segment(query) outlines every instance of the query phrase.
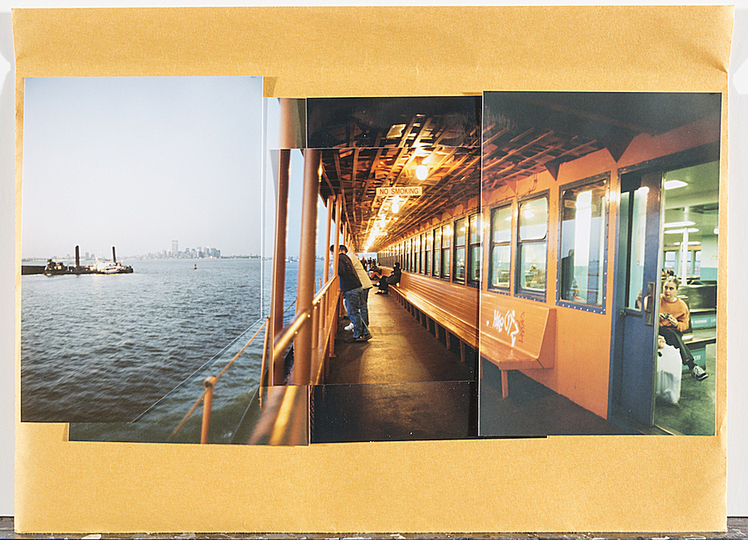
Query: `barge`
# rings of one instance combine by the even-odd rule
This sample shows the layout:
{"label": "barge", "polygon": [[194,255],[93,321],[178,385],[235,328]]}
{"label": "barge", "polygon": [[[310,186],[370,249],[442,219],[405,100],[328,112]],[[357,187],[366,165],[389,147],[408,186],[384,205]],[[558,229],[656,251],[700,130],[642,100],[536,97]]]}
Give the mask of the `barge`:
{"label": "barge", "polygon": [[34,275],[43,274],[48,276],[67,275],[94,274],[120,274],[133,273],[133,268],[129,265],[124,265],[116,260],[116,251],[114,245],[112,248],[112,261],[98,261],[93,264],[81,266],[80,261],[79,246],[75,247],[75,265],[67,265],[49,258],[45,266],[22,265],[22,275]]}

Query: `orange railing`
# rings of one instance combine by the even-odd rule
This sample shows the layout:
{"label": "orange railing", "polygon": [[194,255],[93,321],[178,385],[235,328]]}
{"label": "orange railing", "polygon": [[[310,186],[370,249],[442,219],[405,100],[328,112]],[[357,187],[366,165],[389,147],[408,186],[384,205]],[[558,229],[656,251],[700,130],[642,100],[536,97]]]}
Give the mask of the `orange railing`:
{"label": "orange railing", "polygon": [[[327,282],[323,288],[316,294],[312,304],[312,308],[299,312],[296,316],[282,331],[274,340],[272,357],[274,362],[282,361],[287,350],[300,329],[308,324],[312,324],[311,363],[311,371],[312,377],[311,384],[319,384],[324,381],[327,367],[327,361],[334,352],[334,336],[337,326],[337,313],[339,302],[339,293],[338,280],[337,276]],[[262,381],[267,381],[264,369]]]}
{"label": "orange railing", "polygon": [[[217,376],[210,376],[205,379],[203,384],[205,389],[170,436],[170,440],[179,432],[200,404],[203,403],[203,410],[201,432],[201,444],[207,443],[209,438],[209,430],[213,396],[216,384],[219,380],[242,354],[253,341],[262,329],[266,328],[265,340],[267,344],[268,334],[267,330],[268,324],[268,319],[266,319],[249,340],[242,348],[227,364]],[[263,365],[264,365],[267,346],[263,351]]]}
{"label": "orange railing", "polygon": [[[339,296],[338,278],[336,277],[326,283],[324,287],[316,294],[311,308],[298,313],[276,338],[271,351],[269,351],[269,318],[265,321],[250,339],[222,370],[218,375],[207,377],[204,381],[204,390],[171,435],[170,440],[179,432],[201,403],[203,407],[201,433],[201,445],[209,441],[210,418],[214,391],[219,380],[253,341],[264,326],[266,330],[262,358],[259,395],[262,400],[264,387],[274,384],[271,378],[274,364],[283,360],[285,354],[300,329],[311,322],[312,326],[311,364],[312,384],[321,384],[325,379],[329,356],[334,354],[334,337],[337,326],[337,316],[339,304]],[[269,352],[273,361],[268,362]]]}

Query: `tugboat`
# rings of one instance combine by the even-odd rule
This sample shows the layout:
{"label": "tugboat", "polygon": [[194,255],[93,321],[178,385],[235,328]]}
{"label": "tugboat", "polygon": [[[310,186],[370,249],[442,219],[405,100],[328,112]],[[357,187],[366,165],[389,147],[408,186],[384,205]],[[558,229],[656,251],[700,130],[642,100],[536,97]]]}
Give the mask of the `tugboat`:
{"label": "tugboat", "polygon": [[57,262],[52,259],[48,259],[45,267],[40,271],[43,267],[28,267],[23,269],[23,274],[42,273],[48,276],[52,276],[70,274],[76,275],[85,274],[118,274],[133,273],[132,266],[122,264],[117,261],[115,247],[112,247],[112,261],[98,261],[94,264],[83,266],[80,265],[79,245],[75,247],[75,266],[67,266],[60,262]]}
{"label": "tugboat", "polygon": [[44,268],[43,273],[48,276],[59,275],[70,273],[70,269],[60,262],[57,262],[52,259],[48,259],[45,267]]}
{"label": "tugboat", "polygon": [[92,273],[103,274],[116,274],[133,273],[132,266],[127,266],[123,265],[116,260],[116,255],[115,248],[113,245],[112,249],[113,261],[101,261],[91,266],[92,270]]}

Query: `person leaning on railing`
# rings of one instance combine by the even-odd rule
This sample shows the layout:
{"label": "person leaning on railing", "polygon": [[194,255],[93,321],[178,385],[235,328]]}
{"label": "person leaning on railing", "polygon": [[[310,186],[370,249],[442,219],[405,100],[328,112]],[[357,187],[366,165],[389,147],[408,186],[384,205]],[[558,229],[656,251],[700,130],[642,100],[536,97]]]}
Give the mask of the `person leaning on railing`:
{"label": "person leaning on railing", "polygon": [[677,297],[677,293],[679,286],[679,279],[675,276],[667,276],[663,282],[660,309],[659,333],[667,343],[679,350],[683,364],[688,366],[693,378],[700,381],[708,378],[708,373],[695,363],[693,355],[683,341],[682,334],[689,326],[689,310],[684,301]]}
{"label": "person leaning on railing", "polygon": [[[367,341],[372,338],[368,328],[365,324],[361,315],[360,302],[362,286],[357,274],[349,257],[347,256],[345,246],[340,246],[338,262],[338,274],[340,278],[340,289],[343,296],[345,307],[350,320],[354,324],[353,331],[353,335],[354,341],[359,342]],[[334,253],[335,246],[331,246],[330,251]]]}
{"label": "person leaning on railing", "polygon": [[[359,302],[361,317],[365,327],[368,329],[370,325],[368,306],[368,296],[369,292],[372,287],[372,283],[368,275],[361,262],[355,254],[356,253],[349,252],[345,246],[341,245],[339,250],[346,253],[349,258],[360,281],[362,290],[361,290]],[[353,323],[352,323],[346,327],[346,330],[353,330]]]}

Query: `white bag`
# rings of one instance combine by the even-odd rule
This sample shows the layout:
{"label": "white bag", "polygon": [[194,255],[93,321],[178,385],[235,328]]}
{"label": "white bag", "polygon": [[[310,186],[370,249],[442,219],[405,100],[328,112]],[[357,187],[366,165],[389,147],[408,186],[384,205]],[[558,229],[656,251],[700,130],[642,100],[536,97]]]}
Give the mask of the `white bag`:
{"label": "white bag", "polygon": [[680,353],[676,348],[670,345],[665,345],[664,348],[658,350],[658,356],[656,362],[656,396],[672,404],[677,404],[680,398],[681,388],[682,365]]}

